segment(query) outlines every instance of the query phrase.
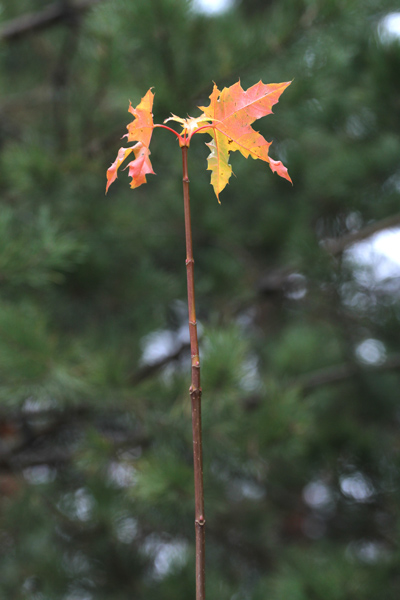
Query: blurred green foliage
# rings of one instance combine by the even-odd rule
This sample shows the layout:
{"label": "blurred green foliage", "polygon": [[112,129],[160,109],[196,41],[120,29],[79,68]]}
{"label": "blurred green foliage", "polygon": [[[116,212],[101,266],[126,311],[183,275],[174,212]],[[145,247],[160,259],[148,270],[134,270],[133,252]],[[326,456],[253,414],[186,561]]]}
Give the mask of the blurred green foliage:
{"label": "blurred green foliage", "polygon": [[207,149],[201,136],[194,138],[189,157],[198,319],[201,329],[208,597],[223,600],[396,600],[399,596],[400,461],[398,396],[400,293],[398,274],[376,280],[344,251],[330,252],[329,241],[361,236],[366,226],[388,219],[399,225],[400,40],[387,35],[382,19],[399,8],[390,0],[237,0],[227,12],[214,15],[196,12],[190,0],[102,0],[81,11],[82,2],[55,2],[59,20],[11,38],[7,33],[19,17],[43,14],[50,4],[41,0],[0,1],[0,399],[0,597],[31,600],[174,599],[194,596],[194,547],[191,419],[188,394],[190,361],[187,347],[185,251],[181,189],[181,158],[174,136],[156,129],[152,143],[152,162],[157,175],[132,193],[124,171],[105,198],[105,171],[114,159],[127,122],[129,99],[135,106],[150,86],[155,90],[154,118],[160,124],[170,113],[197,116],[216,82],[221,89],[240,79],[244,89],[262,79],[265,83],[294,80],[271,115],[256,124],[272,145],[269,154],[289,167],[293,188],[257,161],[232,156],[234,175],[217,205],[206,169]]}

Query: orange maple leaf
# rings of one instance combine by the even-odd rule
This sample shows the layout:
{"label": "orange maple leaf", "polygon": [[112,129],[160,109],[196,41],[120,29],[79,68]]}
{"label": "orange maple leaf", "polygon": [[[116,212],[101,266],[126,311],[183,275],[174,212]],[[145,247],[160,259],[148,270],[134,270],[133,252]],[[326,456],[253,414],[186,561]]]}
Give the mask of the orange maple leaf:
{"label": "orange maple leaf", "polygon": [[130,102],[129,111],[135,118],[127,127],[128,132],[125,136],[128,142],[137,142],[134,146],[120,149],[116,159],[107,172],[107,192],[110,185],[115,181],[119,167],[132,151],[136,158],[127,165],[131,179],[131,188],[135,188],[145,183],[147,174],[154,174],[150,160],[149,147],[154,127],[169,129],[178,137],[181,148],[189,147],[192,136],[197,133],[208,133],[212,139],[207,145],[211,151],[208,159],[208,168],[211,172],[211,182],[218,200],[220,193],[228,183],[233,170],[229,162],[230,152],[239,150],[245,158],[261,159],[269,164],[272,171],[291,182],[287,169],[281,162],[271,159],[268,153],[271,142],[266,141],[262,135],[250,126],[255,120],[272,113],[272,106],[278,102],[281,94],[292,83],[264,84],[260,81],[244,92],[239,81],[233,85],[220,91],[215,83],[208,107],[199,107],[203,112],[198,118],[189,117],[185,119],[173,115],[163,122],[176,121],[182,126],[181,135],[165,125],[154,125],[152,111],[154,96],[150,88],[135,109]]}
{"label": "orange maple leaf", "polygon": [[136,188],[146,182],[146,174],[154,174],[149,156],[150,152],[149,147],[154,127],[152,111],[154,95],[150,89],[142,99],[138,106],[134,108],[130,102],[128,111],[134,115],[134,119],[127,127],[128,133],[122,137],[126,137],[128,142],[138,142],[134,146],[126,148],[120,148],[116,159],[107,171],[107,181],[106,194],[109,187],[117,177],[118,169],[127,156],[133,151],[135,156],[135,160],[129,163],[126,168],[129,168],[129,176],[132,177],[131,188]]}
{"label": "orange maple leaf", "polygon": [[289,86],[291,82],[275,84],[264,84],[260,81],[246,91],[242,90],[240,81],[228,88],[224,88],[221,92],[215,84],[208,107],[199,107],[203,112],[204,117],[208,117],[212,122],[211,126],[203,131],[210,134],[213,139],[208,145],[211,150],[208,160],[208,169],[212,171],[211,180],[216,195],[219,201],[219,194],[227,184],[232,172],[229,162],[229,156],[232,151],[240,151],[245,158],[249,156],[269,163],[271,170],[291,182],[291,179],[286,168],[280,161],[275,161],[269,157],[268,152],[271,142],[267,142],[264,137],[250,126],[255,120],[272,113],[271,107],[277,103],[282,92]]}
{"label": "orange maple leaf", "polygon": [[128,133],[124,137],[128,137],[128,142],[139,141],[149,148],[154,126],[152,111],[154,96],[150,88],[141,101],[138,106],[133,108],[131,102],[128,111],[135,116],[134,121],[127,125]]}

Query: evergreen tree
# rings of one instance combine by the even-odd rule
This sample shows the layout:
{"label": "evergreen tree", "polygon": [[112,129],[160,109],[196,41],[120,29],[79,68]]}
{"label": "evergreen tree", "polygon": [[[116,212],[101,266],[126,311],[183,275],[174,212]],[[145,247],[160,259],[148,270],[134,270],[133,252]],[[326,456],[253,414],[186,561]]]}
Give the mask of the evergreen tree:
{"label": "evergreen tree", "polygon": [[399,224],[400,43],[384,23],[397,6],[390,0],[300,0],[238,1],[223,15],[199,14],[188,0],[116,1],[77,0],[53,2],[21,0],[1,3],[0,220],[0,597],[33,600],[173,599],[194,597],[193,481],[190,412],[187,390],[190,378],[185,302],[186,288],[180,153],[173,137],[157,129],[152,142],[152,162],[157,174],[138,190],[130,191],[124,172],[105,198],[105,173],[119,146],[129,100],[135,105],[152,85],[156,96],[154,121],[161,122],[171,113],[196,115],[216,82],[221,89],[240,79],[244,89],[257,82],[293,81],[272,116],[256,124],[266,139],[274,141],[270,155],[289,167],[293,188],[256,161],[232,158],[235,175],[217,205],[206,170],[207,149],[199,135],[189,152],[198,318],[201,326],[208,597],[221,599],[396,600],[400,594],[398,531],[400,527],[399,412],[398,394],[400,294],[399,277],[382,278],[356,260],[353,244]]}

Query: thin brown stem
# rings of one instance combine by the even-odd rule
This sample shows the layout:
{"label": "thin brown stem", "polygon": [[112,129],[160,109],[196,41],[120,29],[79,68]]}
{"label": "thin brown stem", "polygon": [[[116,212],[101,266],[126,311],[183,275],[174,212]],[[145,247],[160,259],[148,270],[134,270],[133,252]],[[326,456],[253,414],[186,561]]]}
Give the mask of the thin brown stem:
{"label": "thin brown stem", "polygon": [[182,146],[184,209],[185,221],[186,255],[187,283],[191,358],[191,380],[190,393],[192,408],[193,447],[194,469],[195,504],[196,565],[196,600],[205,600],[205,528],[204,505],[203,472],[201,419],[201,396],[202,392],[200,384],[200,365],[195,304],[194,277],[194,264],[192,244],[188,167],[187,166],[187,146]]}

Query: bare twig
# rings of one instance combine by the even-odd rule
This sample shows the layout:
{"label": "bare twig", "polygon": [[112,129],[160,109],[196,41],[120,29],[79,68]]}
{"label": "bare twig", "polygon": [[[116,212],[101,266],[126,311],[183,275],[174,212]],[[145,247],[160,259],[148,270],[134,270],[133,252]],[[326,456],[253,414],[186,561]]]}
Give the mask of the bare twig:
{"label": "bare twig", "polygon": [[183,186],[185,225],[186,253],[187,284],[188,298],[189,326],[191,353],[191,380],[190,393],[192,408],[193,447],[194,469],[195,503],[196,564],[196,600],[205,600],[205,528],[204,505],[203,472],[202,445],[201,416],[201,396],[202,392],[200,384],[200,364],[195,305],[194,280],[194,262],[192,244],[189,185],[187,158],[188,148],[185,144],[182,148],[183,178]]}

